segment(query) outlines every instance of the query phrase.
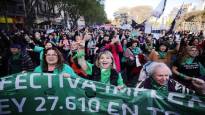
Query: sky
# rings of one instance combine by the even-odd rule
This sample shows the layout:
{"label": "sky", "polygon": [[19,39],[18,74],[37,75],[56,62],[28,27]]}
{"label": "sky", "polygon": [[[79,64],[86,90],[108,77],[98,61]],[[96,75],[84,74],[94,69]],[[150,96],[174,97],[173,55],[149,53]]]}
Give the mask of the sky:
{"label": "sky", "polygon": [[[148,5],[152,7],[154,9],[159,4],[161,0],[105,0],[105,10],[107,14],[108,19],[113,19],[114,17],[113,18],[113,13],[119,9],[119,8],[126,7],[130,8],[136,6],[144,5]],[[167,4],[164,12],[168,14],[175,6],[179,6],[184,3],[184,4],[189,3],[191,3],[195,5],[201,4],[200,3],[201,0],[167,0]]]}

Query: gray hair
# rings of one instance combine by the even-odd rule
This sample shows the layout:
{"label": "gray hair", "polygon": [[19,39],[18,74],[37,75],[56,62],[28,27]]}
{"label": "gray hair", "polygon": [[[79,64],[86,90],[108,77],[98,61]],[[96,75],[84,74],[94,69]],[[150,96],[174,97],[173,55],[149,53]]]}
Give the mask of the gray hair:
{"label": "gray hair", "polygon": [[173,75],[172,74],[171,70],[165,63],[159,62],[153,62],[148,72],[149,77],[150,76],[153,76],[155,73],[156,69],[160,68],[164,69],[162,68],[167,68],[169,76]]}

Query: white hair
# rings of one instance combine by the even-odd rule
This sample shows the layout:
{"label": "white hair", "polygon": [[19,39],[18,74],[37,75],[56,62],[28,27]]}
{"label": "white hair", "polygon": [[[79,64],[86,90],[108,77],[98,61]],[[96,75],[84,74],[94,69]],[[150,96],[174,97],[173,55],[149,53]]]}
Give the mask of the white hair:
{"label": "white hair", "polygon": [[153,76],[155,73],[157,68],[158,70],[158,68],[165,69],[165,67],[168,71],[168,75],[171,76],[172,74],[171,70],[165,63],[157,62],[153,62],[148,72],[149,77],[150,76]]}

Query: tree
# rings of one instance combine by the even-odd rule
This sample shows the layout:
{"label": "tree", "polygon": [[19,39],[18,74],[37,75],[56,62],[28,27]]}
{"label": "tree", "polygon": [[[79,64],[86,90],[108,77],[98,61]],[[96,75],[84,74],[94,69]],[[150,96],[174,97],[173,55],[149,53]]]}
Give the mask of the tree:
{"label": "tree", "polygon": [[39,0],[23,0],[23,2],[25,9],[24,7],[25,13],[25,23],[26,29],[30,30],[33,25],[34,24],[36,19],[39,15],[43,17],[47,17],[48,22],[52,16],[53,18],[55,14],[56,15],[54,11],[54,8],[58,1],[56,0],[43,0],[45,1]]}
{"label": "tree", "polygon": [[102,5],[98,2],[94,0],[92,1],[94,2],[90,2],[86,9],[87,10],[83,10],[81,15],[83,15],[85,19],[86,25],[99,24],[103,24],[101,23],[107,22],[106,14],[104,10],[104,6]]}
{"label": "tree", "polygon": [[134,20],[138,23],[141,23],[145,20],[150,17],[152,9],[152,7],[148,6],[137,6],[130,8],[126,8],[126,7],[118,9],[115,13],[116,14],[118,14],[116,18],[115,16],[116,19],[120,18],[120,20],[123,20],[123,17],[119,14],[127,14],[127,18],[129,19],[133,19]]}
{"label": "tree", "polygon": [[69,22],[72,30],[78,27],[77,22],[80,17],[80,16],[84,16],[85,20],[88,23],[86,24],[91,24],[97,21],[101,22],[106,21],[106,18],[103,6],[101,6],[99,2],[95,0],[61,0],[58,2],[58,6],[60,11],[64,11],[65,17],[65,19],[66,23],[69,16]]}
{"label": "tree", "polygon": [[132,8],[128,11],[130,12],[129,15],[134,17],[136,22],[141,23],[148,18],[149,18],[152,10],[152,7],[148,6],[137,6]]}

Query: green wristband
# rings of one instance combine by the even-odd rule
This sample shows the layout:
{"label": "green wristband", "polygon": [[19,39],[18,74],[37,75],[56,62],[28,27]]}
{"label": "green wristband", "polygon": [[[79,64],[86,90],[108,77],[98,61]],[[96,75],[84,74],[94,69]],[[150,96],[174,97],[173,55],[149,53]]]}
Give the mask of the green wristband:
{"label": "green wristband", "polygon": [[181,73],[179,73],[179,77],[183,79],[186,78],[186,75],[185,75]]}

